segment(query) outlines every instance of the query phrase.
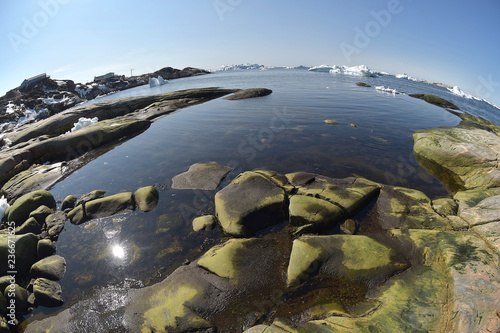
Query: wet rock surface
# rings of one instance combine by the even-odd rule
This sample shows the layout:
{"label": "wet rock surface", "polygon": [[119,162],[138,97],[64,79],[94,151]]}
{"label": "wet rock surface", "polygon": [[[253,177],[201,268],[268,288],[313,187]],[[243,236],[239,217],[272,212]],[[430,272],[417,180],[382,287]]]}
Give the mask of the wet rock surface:
{"label": "wet rock surface", "polygon": [[238,100],[251,98],[260,97],[266,96],[271,94],[273,90],[262,88],[254,88],[250,89],[246,89],[240,90],[231,95],[224,98],[224,99],[229,100]]}

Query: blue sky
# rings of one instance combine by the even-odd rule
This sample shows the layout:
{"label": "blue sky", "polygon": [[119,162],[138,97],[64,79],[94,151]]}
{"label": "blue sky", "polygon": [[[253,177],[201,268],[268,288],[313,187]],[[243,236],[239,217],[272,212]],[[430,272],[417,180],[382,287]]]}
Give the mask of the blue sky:
{"label": "blue sky", "polygon": [[144,1],[60,0],[2,0],[0,4],[1,41],[0,46],[0,95],[20,84],[24,78],[46,72],[54,78],[84,82],[109,71],[129,75],[132,67],[135,74],[150,72],[166,66],[181,68],[188,66],[217,70],[221,64],[256,63],[267,65],[317,65],[322,64],[353,65],[366,64],[369,68],[397,74],[405,72],[412,76],[459,86],[466,91],[500,105],[500,69],[498,62],[500,51],[500,1],[403,0],[313,1],[281,0],[148,0]]}

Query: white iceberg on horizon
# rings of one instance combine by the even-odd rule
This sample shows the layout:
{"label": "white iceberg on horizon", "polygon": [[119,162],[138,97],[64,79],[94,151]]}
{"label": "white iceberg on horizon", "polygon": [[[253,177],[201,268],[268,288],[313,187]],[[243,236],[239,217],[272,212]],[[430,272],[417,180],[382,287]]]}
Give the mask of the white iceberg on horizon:
{"label": "white iceberg on horizon", "polygon": [[482,101],[482,99],[476,97],[461,90],[458,86],[454,86],[453,88],[447,88],[449,91],[458,96],[468,99],[472,99],[480,101]]}
{"label": "white iceberg on horizon", "polygon": [[334,65],[330,71],[330,73],[335,74],[340,74],[356,76],[373,77],[377,74],[379,74],[379,73],[371,70],[365,65],[352,66],[350,67],[344,66],[340,66]]}
{"label": "white iceberg on horizon", "polygon": [[308,69],[309,71],[326,72],[330,72],[330,70],[335,66],[331,66],[324,64],[323,65],[315,66],[312,67]]}

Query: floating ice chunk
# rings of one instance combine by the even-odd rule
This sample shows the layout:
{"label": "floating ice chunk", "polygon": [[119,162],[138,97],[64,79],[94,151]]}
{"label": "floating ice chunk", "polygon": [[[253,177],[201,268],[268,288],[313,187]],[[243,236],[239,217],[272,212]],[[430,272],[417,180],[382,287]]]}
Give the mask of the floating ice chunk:
{"label": "floating ice chunk", "polygon": [[476,97],[461,90],[458,86],[454,86],[452,89],[448,88],[449,91],[458,96],[468,99],[472,99],[480,101],[482,101],[482,99]]}
{"label": "floating ice chunk", "polygon": [[164,84],[168,83],[168,80],[163,79],[161,76],[158,76],[158,80],[160,85],[164,85]]}
{"label": "floating ice chunk", "polygon": [[74,124],[70,131],[69,131],[64,134],[68,134],[78,130],[85,127],[89,126],[98,122],[98,117],[90,118],[80,117],[82,118],[79,118],[78,122],[74,123]]}
{"label": "floating ice chunk", "polygon": [[351,66],[352,67],[334,65],[329,72],[333,74],[340,74],[358,76],[374,77],[379,72],[375,72],[371,70],[365,65]]}
{"label": "floating ice chunk", "polygon": [[150,77],[149,82],[150,87],[155,87],[160,85],[160,83],[158,79],[156,78],[151,78]]}
{"label": "floating ice chunk", "polygon": [[375,88],[376,90],[385,92],[390,93],[394,95],[399,94],[403,94],[395,89],[391,89],[387,87],[387,88],[384,86],[375,86]]}
{"label": "floating ice chunk", "polygon": [[323,65],[315,66],[314,66],[310,68],[309,67],[309,71],[326,72],[330,72],[335,66],[331,66],[324,64]]}
{"label": "floating ice chunk", "polygon": [[0,221],[1,221],[3,217],[5,212],[9,206],[9,205],[5,197],[3,195],[0,199]]}

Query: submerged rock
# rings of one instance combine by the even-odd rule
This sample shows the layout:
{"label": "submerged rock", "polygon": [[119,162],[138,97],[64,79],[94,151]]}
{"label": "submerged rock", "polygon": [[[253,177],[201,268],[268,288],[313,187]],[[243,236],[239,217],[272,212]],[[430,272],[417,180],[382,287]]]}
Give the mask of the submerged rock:
{"label": "submerged rock", "polygon": [[266,177],[256,172],[244,172],[237,177],[227,186],[218,192],[215,196],[215,209],[216,215],[225,233],[235,236],[245,237],[250,236],[257,231],[266,227],[283,222],[285,218],[285,191],[276,185]]}
{"label": "submerged rock", "polygon": [[193,226],[193,230],[196,232],[203,230],[209,229],[213,229],[216,223],[216,219],[215,216],[211,215],[204,215],[206,216],[201,216],[194,219],[193,220],[192,224]]}
{"label": "submerged rock", "polygon": [[24,195],[16,200],[10,208],[8,212],[7,221],[15,221],[17,227],[18,226],[25,222],[28,218],[31,212],[43,205],[44,205],[52,209],[56,209],[56,203],[54,198],[50,192],[43,190],[39,190]]}
{"label": "submerged rock", "polygon": [[33,291],[37,304],[42,306],[51,307],[56,307],[61,305],[64,303],[62,299],[62,288],[58,283],[45,278],[39,278],[34,281],[33,287]]}
{"label": "submerged rock", "polygon": [[272,93],[272,90],[264,88],[250,88],[252,89],[248,89],[240,90],[229,96],[225,97],[224,98],[224,99],[229,100],[238,100],[257,97],[261,97],[269,95]]}
{"label": "submerged rock", "polygon": [[337,124],[339,124],[338,122],[333,120],[328,119],[323,121],[327,124],[339,125]]}
{"label": "submerged rock", "polygon": [[233,168],[221,165],[215,162],[211,162],[209,163],[196,163],[190,166],[189,170],[173,177],[172,182],[172,189],[192,189],[211,190],[215,190],[223,179]]}
{"label": "submerged rock", "polygon": [[134,199],[137,206],[142,212],[148,212],[152,210],[156,207],[158,203],[159,195],[158,191],[152,186],[146,186],[148,187],[143,187],[139,189],[134,192]]}
{"label": "submerged rock", "polygon": [[357,82],[356,85],[359,86],[366,87],[370,87],[372,86],[368,84],[363,82]]}

